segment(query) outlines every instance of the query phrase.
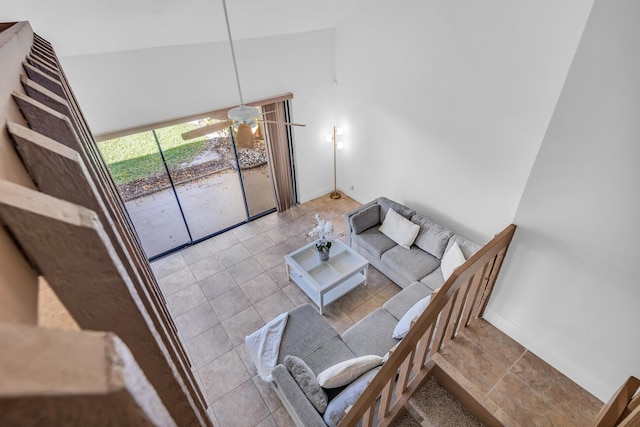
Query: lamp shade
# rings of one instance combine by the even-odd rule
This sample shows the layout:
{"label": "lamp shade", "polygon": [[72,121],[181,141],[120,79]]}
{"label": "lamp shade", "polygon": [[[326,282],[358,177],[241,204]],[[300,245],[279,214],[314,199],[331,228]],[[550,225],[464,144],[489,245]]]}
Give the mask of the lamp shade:
{"label": "lamp shade", "polygon": [[239,124],[236,133],[236,145],[239,147],[252,149],[254,146],[254,140],[253,135],[250,124]]}

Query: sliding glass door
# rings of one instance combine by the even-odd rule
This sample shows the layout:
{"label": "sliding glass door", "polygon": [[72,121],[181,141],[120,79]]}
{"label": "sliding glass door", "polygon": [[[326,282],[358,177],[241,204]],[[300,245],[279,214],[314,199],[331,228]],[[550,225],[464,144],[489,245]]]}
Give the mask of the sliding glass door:
{"label": "sliding glass door", "polygon": [[152,259],[179,248],[195,243],[269,212],[275,209],[274,193],[265,146],[264,131],[261,127],[255,129],[254,148],[237,148],[229,128],[208,135],[186,140],[181,136],[184,132],[198,128],[212,121],[208,119],[177,124],[101,142],[97,144],[118,188],[147,256]]}
{"label": "sliding glass door", "polygon": [[171,179],[165,168],[165,161],[152,131],[148,131],[102,142],[97,144],[115,182],[147,256],[158,255],[190,243],[191,237],[182,216],[181,207],[173,190]]}
{"label": "sliding glass door", "polygon": [[264,212],[269,211],[275,208],[275,204],[273,190],[273,185],[270,174],[266,149],[264,131],[261,123],[259,124],[254,133],[254,144],[253,148],[236,148],[238,163],[234,170],[239,170],[244,191],[247,211],[250,218],[254,218]]}
{"label": "sliding glass door", "polygon": [[[184,216],[193,241],[197,241],[246,221],[247,217],[239,177],[233,167],[235,161],[231,147],[232,141],[227,130],[192,140],[185,141],[180,137],[185,128],[179,126],[171,126],[156,130],[161,151],[169,154],[176,149],[192,153],[187,156],[176,152],[176,161],[168,162],[168,170],[173,179],[175,194],[184,208]],[[195,145],[193,149],[184,148]]]}

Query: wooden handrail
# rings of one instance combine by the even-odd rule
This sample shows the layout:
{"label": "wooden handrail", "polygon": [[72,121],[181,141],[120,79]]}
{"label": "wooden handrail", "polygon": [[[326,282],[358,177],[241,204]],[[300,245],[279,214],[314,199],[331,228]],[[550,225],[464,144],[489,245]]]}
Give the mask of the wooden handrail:
{"label": "wooden handrail", "polygon": [[438,351],[474,318],[481,317],[487,304],[509,245],[517,227],[511,224],[473,255],[462,265],[456,269],[440,290],[435,294],[427,308],[411,327],[404,339],[393,350],[389,358],[339,424],[340,427],[354,426],[361,420],[363,427],[372,427],[377,416],[379,426],[388,426],[402,411],[407,401],[424,383],[435,365],[430,359]]}
{"label": "wooden handrail", "polygon": [[640,388],[640,380],[631,375],[617,391],[610,400],[601,410],[595,422],[595,427],[631,426],[640,424],[640,393],[637,392]]}

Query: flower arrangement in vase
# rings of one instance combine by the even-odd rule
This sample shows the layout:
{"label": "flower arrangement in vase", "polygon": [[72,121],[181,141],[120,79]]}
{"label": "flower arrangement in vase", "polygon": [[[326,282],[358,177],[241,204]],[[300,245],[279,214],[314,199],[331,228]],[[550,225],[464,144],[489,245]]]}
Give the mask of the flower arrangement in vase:
{"label": "flower arrangement in vase", "polygon": [[334,236],[332,222],[321,219],[317,213],[313,215],[318,225],[310,231],[307,236],[311,237],[317,234],[318,238],[316,242],[316,248],[318,252],[319,259],[322,261],[328,260],[331,246],[332,244],[331,240]]}

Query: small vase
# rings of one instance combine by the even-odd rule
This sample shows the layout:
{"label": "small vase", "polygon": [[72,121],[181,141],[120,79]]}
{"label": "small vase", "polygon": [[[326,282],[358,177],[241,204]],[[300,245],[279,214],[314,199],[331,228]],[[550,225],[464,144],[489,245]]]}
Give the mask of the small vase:
{"label": "small vase", "polygon": [[318,251],[318,256],[320,261],[327,261],[329,258],[329,252],[326,252]]}

